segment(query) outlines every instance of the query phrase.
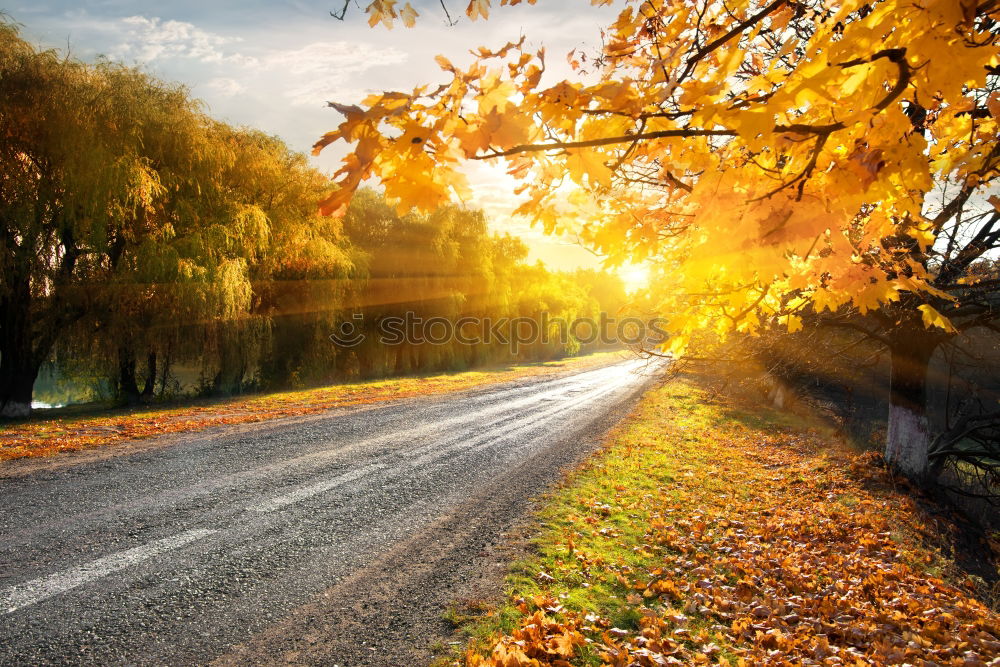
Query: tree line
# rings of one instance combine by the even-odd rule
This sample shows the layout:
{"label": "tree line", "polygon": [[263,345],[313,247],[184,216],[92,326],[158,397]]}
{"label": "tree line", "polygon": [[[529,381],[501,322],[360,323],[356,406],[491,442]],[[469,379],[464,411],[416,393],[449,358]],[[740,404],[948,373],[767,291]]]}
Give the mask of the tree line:
{"label": "tree line", "polygon": [[[399,215],[374,191],[360,191],[343,221],[317,215],[317,203],[329,195],[329,179],[275,137],[213,120],[183,86],[164,82],[134,68],[104,61],[90,64],[31,46],[9,22],[0,26],[0,411],[6,417],[28,415],[39,369],[54,366],[65,376],[98,379],[105,392],[122,402],[133,403],[178,390],[177,369],[196,374],[199,392],[223,396],[253,389],[276,389],[338,380],[461,368],[515,358],[510,349],[498,344],[377,346],[372,335],[355,347],[338,346],[329,338],[339,325],[361,314],[365,328],[375,326],[380,318],[409,311],[428,317],[514,317],[547,312],[568,317],[589,316],[625,303],[621,281],[598,273],[560,274],[526,262],[527,248],[517,239],[490,233],[483,213],[450,205],[424,214]],[[518,359],[544,359],[578,351],[575,341],[558,341],[518,349]]]}

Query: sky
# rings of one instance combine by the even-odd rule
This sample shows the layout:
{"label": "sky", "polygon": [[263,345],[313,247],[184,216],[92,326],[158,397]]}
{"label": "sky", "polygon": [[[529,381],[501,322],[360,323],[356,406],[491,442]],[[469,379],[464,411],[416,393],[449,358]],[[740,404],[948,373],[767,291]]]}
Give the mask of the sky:
{"label": "sky", "polygon": [[[440,53],[459,65],[472,61],[468,50],[482,45],[495,47],[524,35],[530,45],[547,47],[547,75],[554,81],[569,75],[564,56],[572,49],[597,50],[601,28],[613,20],[612,10],[592,7],[586,0],[544,0],[534,6],[496,7],[488,21],[471,22],[463,15],[464,2],[453,0],[448,7],[458,24],[448,26],[438,0],[410,0],[421,16],[415,28],[369,28],[362,10],[367,0],[350,4],[343,22],[331,17],[329,12],[342,10],[344,0],[265,0],[93,1],[0,0],[0,11],[22,26],[22,36],[41,47],[61,49],[86,62],[102,57],[141,67],[160,78],[185,84],[214,117],[281,136],[293,149],[308,153],[313,143],[342,120],[325,102],[356,103],[369,94],[386,90],[411,90],[415,85],[445,81],[433,58]],[[479,164],[470,175],[478,199],[470,204],[486,210],[496,231],[517,234],[530,246],[530,260],[540,259],[554,269],[599,268],[599,259],[570,240],[547,236],[527,223],[510,217],[512,183],[500,168]],[[313,162],[324,171],[334,171],[346,147],[342,144],[329,147]]]}

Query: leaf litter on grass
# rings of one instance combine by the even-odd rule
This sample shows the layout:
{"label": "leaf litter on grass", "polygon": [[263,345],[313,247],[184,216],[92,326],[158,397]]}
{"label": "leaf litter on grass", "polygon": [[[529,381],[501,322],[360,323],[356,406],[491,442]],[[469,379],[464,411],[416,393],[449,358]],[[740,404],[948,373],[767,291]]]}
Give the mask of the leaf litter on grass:
{"label": "leaf litter on grass", "polygon": [[939,527],[872,453],[859,454],[832,440],[828,433],[792,418],[739,410],[730,400],[711,401],[691,382],[678,380],[651,391],[606,446],[550,496],[541,514],[543,525],[534,556],[516,565],[509,579],[510,601],[469,629],[477,637],[461,662],[471,667],[602,665],[647,667],[678,664],[779,665],[1000,665],[1000,618],[975,596],[988,597],[982,580],[964,576],[947,557]]}

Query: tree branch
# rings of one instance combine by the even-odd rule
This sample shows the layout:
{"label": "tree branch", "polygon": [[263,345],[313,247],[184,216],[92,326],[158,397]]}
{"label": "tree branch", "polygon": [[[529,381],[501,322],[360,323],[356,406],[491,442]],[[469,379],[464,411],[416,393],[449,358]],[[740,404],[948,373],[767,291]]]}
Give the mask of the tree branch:
{"label": "tree branch", "polygon": [[819,326],[827,326],[851,329],[864,334],[869,338],[878,342],[884,345],[888,348],[892,346],[890,341],[886,337],[874,332],[855,322],[844,320],[836,320],[827,318],[818,320]]}
{"label": "tree branch", "polygon": [[678,129],[611,137],[583,141],[563,142],[552,142],[544,144],[522,144],[503,151],[495,151],[487,154],[471,157],[475,160],[484,160],[524,153],[594,147],[634,142],[644,140],[673,137],[722,136],[737,136],[737,132],[730,130]]}
{"label": "tree branch", "polygon": [[676,81],[682,81],[688,77],[700,60],[726,43],[733,38],[762,20],[783,5],[787,4],[788,0],[776,0],[756,14],[735,26],[723,35],[702,47],[686,61],[685,68]]}

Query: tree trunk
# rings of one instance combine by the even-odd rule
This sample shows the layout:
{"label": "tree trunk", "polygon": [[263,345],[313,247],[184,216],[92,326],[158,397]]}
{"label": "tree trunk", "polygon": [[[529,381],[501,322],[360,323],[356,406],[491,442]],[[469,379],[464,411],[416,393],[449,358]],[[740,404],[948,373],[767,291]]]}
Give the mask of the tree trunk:
{"label": "tree trunk", "polygon": [[160,365],[159,372],[159,382],[160,388],[159,393],[160,397],[165,396],[167,389],[167,384],[170,377],[170,369],[171,363],[170,348],[168,345],[166,354],[164,359]]}
{"label": "tree trunk", "polygon": [[368,345],[363,344],[354,348],[358,361],[358,368],[359,378],[363,380],[370,379],[376,374],[374,373],[376,360],[374,358],[376,351]]}
{"label": "tree trunk", "polygon": [[936,336],[922,329],[903,329],[890,346],[890,402],[885,457],[888,462],[909,477],[919,481],[924,479],[927,473],[928,449],[930,440],[926,401],[928,367],[933,353],[940,341]]}
{"label": "tree trunk", "polygon": [[150,350],[147,356],[147,364],[144,382],[144,387],[141,393],[141,399],[148,402],[153,397],[157,374],[157,355],[155,350]]}
{"label": "tree trunk", "polygon": [[398,376],[403,375],[405,371],[404,360],[404,344],[402,342],[395,346],[395,354],[393,375]]}
{"label": "tree trunk", "polygon": [[25,417],[30,416],[33,387],[40,365],[34,354],[31,337],[32,327],[30,293],[27,282],[21,284],[14,284],[7,295],[0,299],[0,417],[11,418]]}
{"label": "tree trunk", "polygon": [[136,380],[135,372],[136,370],[136,362],[133,350],[128,346],[120,346],[118,349],[118,397],[121,402],[130,406],[138,405],[140,398],[140,392]]}
{"label": "tree trunk", "polygon": [[220,333],[219,346],[219,369],[215,379],[214,395],[220,397],[227,397],[242,393],[247,364],[245,357],[246,353],[245,347],[246,339],[236,327],[227,323],[223,323]]}

